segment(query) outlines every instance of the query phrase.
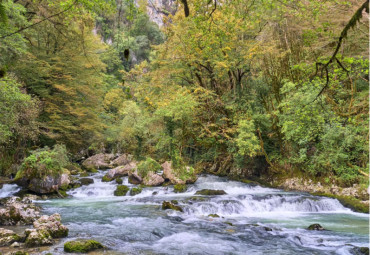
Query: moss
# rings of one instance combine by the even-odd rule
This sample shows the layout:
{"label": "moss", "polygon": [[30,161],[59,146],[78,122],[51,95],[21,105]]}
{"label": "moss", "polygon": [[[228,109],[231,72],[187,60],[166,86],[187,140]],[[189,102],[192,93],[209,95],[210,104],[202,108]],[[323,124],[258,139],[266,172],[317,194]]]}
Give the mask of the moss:
{"label": "moss", "polygon": [[150,172],[153,171],[151,172],[157,173],[161,168],[160,164],[152,158],[149,157],[142,161],[137,165],[137,171],[139,175],[143,178]]}
{"label": "moss", "polygon": [[369,255],[369,248],[367,247],[356,247],[352,249],[353,253],[353,254],[358,255]]}
{"label": "moss", "polygon": [[102,179],[102,182],[109,182],[113,180],[114,179],[108,176],[109,175],[104,175]]}
{"label": "moss", "polygon": [[130,196],[133,196],[141,193],[142,192],[142,188],[140,187],[133,187],[135,188],[131,188],[130,192]]}
{"label": "moss", "polygon": [[177,193],[181,193],[186,192],[187,188],[188,187],[184,184],[177,184],[175,185],[174,186],[174,192]]}
{"label": "moss", "polygon": [[114,190],[114,195],[117,196],[125,196],[129,190],[129,188],[125,185],[118,185],[115,191]]}
{"label": "moss", "polygon": [[86,253],[95,250],[99,249],[103,249],[104,247],[102,244],[94,240],[80,240],[78,241],[70,241],[65,243],[64,246],[64,251],[68,253]]}
{"label": "moss", "polygon": [[117,184],[122,184],[123,182],[124,181],[120,178],[116,178],[115,180]]}
{"label": "moss", "polygon": [[209,214],[208,217],[218,218],[221,217],[217,214]]}
{"label": "moss", "polygon": [[369,208],[366,204],[360,203],[362,202],[358,199],[348,196],[339,196],[327,193],[311,193],[314,195],[319,196],[323,196],[338,199],[342,205],[351,209],[357,212],[365,213],[369,213]]}
{"label": "moss", "polygon": [[59,194],[63,196],[63,197],[67,197],[68,195],[65,190],[59,190],[59,192],[58,190]]}
{"label": "moss", "polygon": [[[29,255],[29,253],[22,251],[18,251],[13,254],[15,255]],[[0,252],[0,254],[1,254],[1,253]]]}
{"label": "moss", "polygon": [[206,196],[215,195],[223,195],[228,194],[223,190],[218,190],[202,189],[204,190],[200,190],[195,193],[195,195],[208,195]]}
{"label": "moss", "polygon": [[179,206],[175,205],[170,202],[166,201],[165,200],[162,204],[162,209],[165,210],[169,209],[177,211],[183,212],[182,208]]}

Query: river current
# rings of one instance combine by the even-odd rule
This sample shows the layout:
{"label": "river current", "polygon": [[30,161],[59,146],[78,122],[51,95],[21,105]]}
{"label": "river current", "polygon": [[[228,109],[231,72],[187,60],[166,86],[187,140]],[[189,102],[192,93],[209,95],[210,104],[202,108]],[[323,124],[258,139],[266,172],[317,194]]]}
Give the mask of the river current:
{"label": "river current", "polygon": [[[45,214],[60,213],[64,224],[70,229],[69,237],[64,239],[50,250],[53,254],[63,254],[63,243],[70,240],[90,238],[99,241],[110,249],[106,254],[208,254],[212,255],[229,254],[351,254],[353,247],[369,247],[369,219],[367,214],[356,213],[344,207],[335,199],[314,196],[304,193],[290,192],[232,181],[225,178],[208,175],[200,176],[195,184],[189,185],[186,193],[173,193],[173,186],[144,188],[142,193],[134,196],[115,197],[113,193],[117,185],[114,181],[107,183],[101,181],[104,172],[93,174],[94,183],[68,192],[71,197],[66,199],[56,199],[36,202],[42,206]],[[223,189],[228,195],[216,196],[205,196],[193,195],[199,189]],[[162,201],[177,200],[184,212],[161,209]],[[305,229],[313,223],[320,223],[327,231],[310,231]],[[123,184],[133,187],[125,177]],[[209,214],[218,214],[218,218],[210,217]]]}

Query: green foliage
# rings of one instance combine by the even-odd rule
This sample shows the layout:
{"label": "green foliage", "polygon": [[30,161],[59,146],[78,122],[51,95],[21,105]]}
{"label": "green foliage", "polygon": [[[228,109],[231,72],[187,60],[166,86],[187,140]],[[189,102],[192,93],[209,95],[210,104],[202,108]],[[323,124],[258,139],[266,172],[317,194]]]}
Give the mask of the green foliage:
{"label": "green foliage", "polygon": [[160,171],[161,167],[159,163],[153,159],[149,157],[146,158],[146,159],[140,162],[137,166],[137,171],[139,175],[143,178],[150,172],[152,172],[156,173]]}
{"label": "green foliage", "polygon": [[45,177],[50,175],[57,176],[61,174],[65,171],[64,169],[69,163],[69,161],[65,145],[55,145],[52,150],[47,147],[32,152],[32,154],[26,158],[22,164],[21,169],[17,173],[15,179],[20,179],[24,177],[31,178],[35,178],[44,179]]}
{"label": "green foliage", "polygon": [[86,253],[95,250],[104,248],[104,246],[98,242],[94,240],[78,240],[76,241],[69,241],[64,244],[64,251],[68,253]]}
{"label": "green foliage", "polygon": [[239,150],[239,154],[244,156],[245,155],[252,157],[256,156],[258,152],[260,149],[259,141],[256,135],[254,134],[256,133],[255,128],[253,121],[254,120],[240,120],[238,124],[238,136],[235,140]]}

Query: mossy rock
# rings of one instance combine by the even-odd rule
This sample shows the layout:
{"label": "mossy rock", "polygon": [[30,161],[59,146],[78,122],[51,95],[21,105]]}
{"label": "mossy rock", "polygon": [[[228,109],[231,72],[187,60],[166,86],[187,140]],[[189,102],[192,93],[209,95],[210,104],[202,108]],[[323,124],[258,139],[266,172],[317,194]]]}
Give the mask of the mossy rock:
{"label": "mossy rock", "polygon": [[84,172],[80,174],[80,177],[88,177],[90,174],[88,172]]}
{"label": "mossy rock", "polygon": [[131,188],[130,192],[130,196],[134,196],[141,193],[142,192],[142,188],[140,187],[133,187],[135,188]]}
{"label": "mossy rock", "polygon": [[79,178],[79,182],[82,184],[80,185],[89,185],[94,183],[94,180],[91,178],[82,178],[80,180]]}
{"label": "mossy rock", "polygon": [[102,182],[109,182],[113,180],[114,179],[108,176],[109,175],[104,175],[102,178]]}
{"label": "mossy rock", "polygon": [[171,200],[171,203],[177,205],[180,203],[176,200]]}
{"label": "mossy rock", "polygon": [[209,214],[208,217],[218,218],[221,217],[217,214]]}
{"label": "mossy rock", "polygon": [[120,178],[116,178],[115,180],[117,184],[122,184],[123,182],[124,181]]}
{"label": "mossy rock", "polygon": [[187,185],[183,184],[177,184],[175,185],[174,186],[174,192],[177,193],[181,193],[186,192],[187,188]]}
{"label": "mossy rock", "polygon": [[[14,255],[29,255],[29,253],[22,251],[18,251],[14,253],[12,254]],[[1,254],[1,253],[0,252],[0,254]]]}
{"label": "mossy rock", "polygon": [[117,196],[125,196],[129,190],[129,188],[125,185],[118,185],[115,191],[114,190],[114,195]]}
{"label": "mossy rock", "polygon": [[162,204],[162,209],[165,210],[169,209],[177,211],[183,212],[182,208],[179,206],[175,205],[170,202],[166,201],[165,200]]}
{"label": "mossy rock", "polygon": [[69,241],[64,244],[64,251],[68,253],[87,253],[94,250],[103,249],[104,247],[102,244],[94,240],[79,240],[77,241]]}
{"label": "mossy rock", "polygon": [[198,191],[194,194],[197,195],[205,195],[209,196],[216,195],[226,195],[227,193],[223,190],[215,190],[207,189],[203,189]]}
{"label": "mossy rock", "polygon": [[310,225],[307,229],[308,230],[318,230],[316,231],[326,230],[319,224],[314,224]]}

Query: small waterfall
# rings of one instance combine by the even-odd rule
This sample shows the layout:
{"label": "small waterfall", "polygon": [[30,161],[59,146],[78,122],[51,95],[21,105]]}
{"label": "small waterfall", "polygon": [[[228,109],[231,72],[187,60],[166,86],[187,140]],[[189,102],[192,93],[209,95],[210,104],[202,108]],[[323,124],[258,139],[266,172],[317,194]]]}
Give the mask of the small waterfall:
{"label": "small waterfall", "polygon": [[0,198],[10,197],[11,196],[15,193],[19,191],[21,189],[18,185],[14,184],[4,184],[2,188],[1,190],[0,188]]}
{"label": "small waterfall", "polygon": [[[90,177],[88,177],[93,179],[95,183],[88,185],[79,187],[79,188],[66,192],[70,195],[76,198],[100,198],[113,197],[114,190],[116,189],[116,185],[115,181],[109,182],[102,182],[102,177],[103,175],[104,174],[100,173]],[[122,183],[126,185],[127,185],[127,181],[126,183]]]}

